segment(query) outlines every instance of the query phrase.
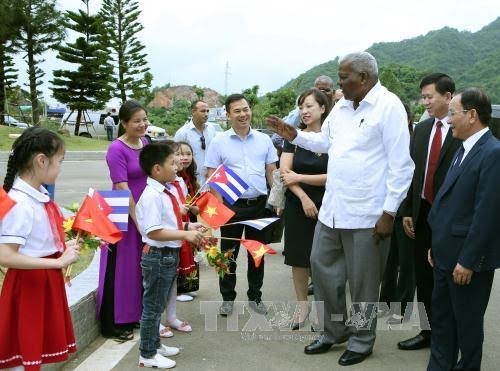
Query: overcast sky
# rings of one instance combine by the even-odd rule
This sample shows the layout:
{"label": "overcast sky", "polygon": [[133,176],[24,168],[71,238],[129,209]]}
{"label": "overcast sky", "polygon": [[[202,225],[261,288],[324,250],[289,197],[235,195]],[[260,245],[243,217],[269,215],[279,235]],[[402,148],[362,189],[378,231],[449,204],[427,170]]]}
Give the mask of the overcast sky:
{"label": "overcast sky", "polygon": [[[416,1],[394,0],[375,1],[365,0],[351,1],[313,0],[298,2],[271,0],[238,1],[231,0],[139,0],[142,11],[140,19],[144,26],[139,38],[145,43],[150,68],[154,77],[153,86],[160,86],[169,83],[173,85],[194,85],[212,88],[224,95],[226,62],[229,66],[227,93],[237,92],[257,84],[261,93],[275,90],[315,65],[326,62],[349,52],[367,49],[375,42],[396,41],[414,37],[447,26],[463,31],[475,32],[500,16],[498,0],[420,0]],[[52,69],[66,68],[64,63],[56,59],[54,53],[47,53],[42,67],[46,73],[42,90],[47,102],[54,103],[48,82],[52,77]],[[59,0],[59,9],[78,9],[83,3],[79,0]],[[17,60],[21,82],[27,83],[25,62]],[[101,5],[101,0],[90,0],[92,12],[97,12]]]}

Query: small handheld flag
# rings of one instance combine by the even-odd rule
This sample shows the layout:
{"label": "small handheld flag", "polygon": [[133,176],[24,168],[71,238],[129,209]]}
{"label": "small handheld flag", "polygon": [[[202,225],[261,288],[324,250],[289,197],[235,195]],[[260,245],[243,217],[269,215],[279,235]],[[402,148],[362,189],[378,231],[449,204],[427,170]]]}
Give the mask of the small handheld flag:
{"label": "small handheld flag", "polygon": [[249,187],[236,173],[227,167],[221,164],[212,175],[208,183],[211,187],[221,194],[221,195],[226,201],[232,205]]}
{"label": "small handheld flag", "polygon": [[194,204],[200,208],[200,212],[199,216],[212,228],[217,228],[226,223],[235,213],[218,200],[218,199],[209,192],[206,192],[197,199]]}
{"label": "small handheld flag", "polygon": [[3,188],[4,187],[0,187],[0,220],[4,219],[3,218],[17,202],[10,198]]}
{"label": "small handheld flag", "polygon": [[120,231],[128,231],[129,207],[130,191],[126,190],[99,190],[98,193],[103,197],[105,201],[111,208],[111,212],[107,217],[117,226]]}
{"label": "small handheld flag", "polygon": [[241,242],[248,251],[252,256],[256,269],[260,266],[262,259],[265,254],[276,254],[276,251],[270,247],[258,241],[252,240],[248,240],[242,239]]}

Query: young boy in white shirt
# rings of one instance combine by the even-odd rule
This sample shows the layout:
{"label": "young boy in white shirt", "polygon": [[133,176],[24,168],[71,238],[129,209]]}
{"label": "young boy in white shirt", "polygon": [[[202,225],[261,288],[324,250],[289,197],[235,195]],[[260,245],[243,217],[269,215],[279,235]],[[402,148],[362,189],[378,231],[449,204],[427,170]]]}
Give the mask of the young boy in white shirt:
{"label": "young boy in white shirt", "polygon": [[204,238],[202,233],[205,229],[202,224],[182,222],[179,204],[167,183],[172,182],[176,177],[177,168],[174,159],[174,150],[166,144],[154,143],[144,147],[139,157],[141,168],[148,174],[147,185],[136,206],[137,223],[145,245],[142,253],[141,264],[144,290],[140,332],[140,354],[139,365],[144,367],[159,368],[171,368],[175,366],[176,362],[166,357],[179,354],[179,349],[175,347],[168,347],[161,344],[158,330],[160,322],[161,315],[164,310],[171,287],[176,281],[176,276],[181,240],[186,240],[193,244],[198,245],[202,243]]}

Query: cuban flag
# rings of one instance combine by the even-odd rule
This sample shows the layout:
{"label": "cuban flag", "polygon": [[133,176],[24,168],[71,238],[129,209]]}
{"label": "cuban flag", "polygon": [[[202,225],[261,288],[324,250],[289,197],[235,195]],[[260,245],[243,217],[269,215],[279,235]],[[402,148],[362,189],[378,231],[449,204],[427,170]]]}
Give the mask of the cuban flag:
{"label": "cuban flag", "polygon": [[280,219],[277,217],[272,217],[270,218],[265,218],[250,220],[241,221],[227,224],[225,225],[236,224],[242,224],[247,225],[254,228],[258,230],[261,230]]}
{"label": "cuban flag", "polygon": [[111,208],[111,212],[108,217],[117,227],[121,231],[128,231],[129,204],[130,190],[98,190],[97,192],[103,197],[106,202]]}
{"label": "cuban flag", "polygon": [[236,173],[224,165],[220,165],[208,180],[208,184],[214,189],[231,205],[235,203],[236,201],[249,187]]}

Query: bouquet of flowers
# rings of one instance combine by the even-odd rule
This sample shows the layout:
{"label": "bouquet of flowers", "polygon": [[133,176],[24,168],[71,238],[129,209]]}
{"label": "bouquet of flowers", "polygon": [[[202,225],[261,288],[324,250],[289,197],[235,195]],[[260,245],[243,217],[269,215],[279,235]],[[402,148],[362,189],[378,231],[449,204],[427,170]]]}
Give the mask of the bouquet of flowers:
{"label": "bouquet of flowers", "polygon": [[233,256],[233,250],[222,252],[218,246],[217,242],[218,242],[217,238],[209,237],[206,241],[205,245],[201,247],[201,250],[197,252],[195,257],[195,261],[199,263],[204,263],[209,265],[215,267],[216,272],[220,278],[223,278],[226,274],[230,274],[229,267],[230,262],[234,261]]}

